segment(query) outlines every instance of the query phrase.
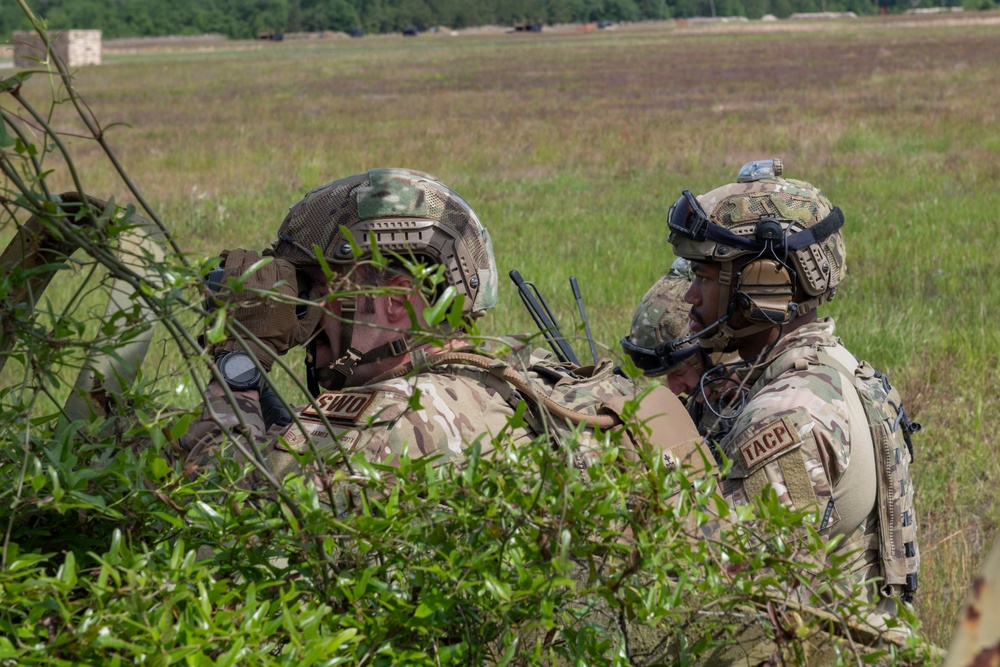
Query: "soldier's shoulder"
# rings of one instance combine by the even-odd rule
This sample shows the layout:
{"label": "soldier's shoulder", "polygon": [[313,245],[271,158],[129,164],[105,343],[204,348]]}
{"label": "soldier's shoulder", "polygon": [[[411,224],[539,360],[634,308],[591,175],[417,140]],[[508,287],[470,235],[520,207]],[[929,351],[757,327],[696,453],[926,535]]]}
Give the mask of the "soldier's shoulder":
{"label": "soldier's shoulder", "polygon": [[478,438],[482,441],[484,453],[491,450],[490,440],[505,428],[514,411],[502,394],[504,387],[499,384],[491,385],[484,382],[484,376],[474,373],[465,374],[444,369],[443,372],[424,372],[378,385],[385,397],[379,418],[383,427],[372,432],[368,443],[369,457],[380,460],[406,452],[412,456],[440,455],[444,460],[460,459],[466,447]]}

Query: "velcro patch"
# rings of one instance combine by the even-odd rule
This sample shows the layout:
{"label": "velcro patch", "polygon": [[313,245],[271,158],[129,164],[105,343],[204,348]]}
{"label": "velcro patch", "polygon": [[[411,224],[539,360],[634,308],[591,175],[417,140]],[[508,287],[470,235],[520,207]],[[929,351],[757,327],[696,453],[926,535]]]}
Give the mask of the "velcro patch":
{"label": "velcro patch", "polygon": [[738,449],[743,466],[748,473],[758,468],[765,463],[777,457],[777,455],[803,442],[797,431],[788,419],[782,418],[770,423],[743,439],[738,445]]}
{"label": "velcro patch", "polygon": [[[292,423],[283,435],[288,446],[294,450],[306,442],[307,437],[299,427],[299,425]],[[325,438],[329,436],[328,432],[322,424],[304,420],[301,421],[306,428],[309,437],[320,438]]]}
{"label": "velcro patch", "polygon": [[296,422],[289,425],[274,444],[276,450],[304,453],[309,450],[306,442],[310,442],[320,451],[328,450],[331,443],[336,443],[341,449],[348,450],[352,448],[360,438],[360,431],[353,425],[334,425],[333,433],[323,424],[304,417],[300,419],[302,428]]}
{"label": "velcro patch", "polygon": [[[373,390],[351,390],[349,391],[325,391],[316,398],[315,402],[325,416],[332,421],[356,423],[360,417],[375,398],[377,391]],[[308,405],[302,411],[303,415],[318,416],[318,414],[312,405]]]}

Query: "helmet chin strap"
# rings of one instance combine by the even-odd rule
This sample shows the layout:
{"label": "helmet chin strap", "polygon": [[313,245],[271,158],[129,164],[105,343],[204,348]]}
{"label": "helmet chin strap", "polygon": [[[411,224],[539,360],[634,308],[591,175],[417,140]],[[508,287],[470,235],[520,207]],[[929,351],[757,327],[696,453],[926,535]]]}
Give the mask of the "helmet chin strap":
{"label": "helmet chin strap", "polygon": [[[329,364],[326,369],[333,373],[324,377],[329,389],[338,390],[343,389],[358,367],[383,359],[403,355],[409,350],[405,336],[401,336],[386,343],[364,352],[353,346],[355,315],[357,311],[357,297],[351,296],[340,299],[341,323],[338,349],[344,351],[341,356]],[[316,381],[316,394],[319,390],[319,378],[315,377],[315,370],[314,366],[313,376]],[[307,358],[307,367],[311,365]],[[309,391],[314,391],[311,385]]]}
{"label": "helmet chin strap", "polygon": [[[719,306],[718,318],[715,322],[696,334],[702,347],[717,352],[725,352],[727,347],[731,342],[760,332],[775,326],[780,326],[783,322],[755,322],[742,327],[736,328],[730,324],[730,315],[740,309],[734,297],[733,277],[734,273],[734,263],[730,261],[721,264],[719,278],[720,287],[718,300]],[[707,335],[714,331],[712,336]]]}
{"label": "helmet chin strap", "polygon": [[733,328],[728,323],[728,315],[721,318],[707,328],[706,332],[718,327],[718,331],[713,336],[700,338],[700,344],[714,352],[727,352],[726,348],[731,341],[740,339],[781,324],[756,323],[740,328]]}

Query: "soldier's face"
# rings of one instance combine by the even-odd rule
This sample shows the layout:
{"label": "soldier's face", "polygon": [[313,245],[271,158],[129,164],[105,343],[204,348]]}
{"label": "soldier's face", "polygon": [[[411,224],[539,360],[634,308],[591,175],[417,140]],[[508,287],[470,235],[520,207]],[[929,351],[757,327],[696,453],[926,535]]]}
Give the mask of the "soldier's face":
{"label": "soldier's face", "polygon": [[692,334],[698,332],[712,324],[719,318],[720,264],[694,261],[690,264],[695,277],[684,296],[684,301],[692,306],[690,313],[690,325]]}
{"label": "soldier's face", "polygon": [[684,363],[677,369],[671,372],[667,376],[667,383],[670,390],[676,395],[689,394],[699,386],[701,375],[700,371],[693,365],[689,363]]}
{"label": "soldier's face", "polygon": [[[356,312],[352,315],[345,314],[340,300],[327,301],[319,327],[320,332],[315,339],[315,353],[314,361],[318,384],[328,389],[336,376],[329,366],[345,354],[342,332],[350,325],[350,340],[346,344],[363,354],[399,337],[407,329],[409,322],[407,312],[401,303],[408,298],[403,294],[382,293],[374,295],[358,295],[356,305]],[[379,360],[363,365],[356,366],[345,386],[360,386],[388,370],[401,361],[397,357]],[[307,274],[317,285],[327,285],[327,279],[319,268],[307,270]],[[402,284],[409,284],[409,278],[391,279],[385,289],[403,289]]]}

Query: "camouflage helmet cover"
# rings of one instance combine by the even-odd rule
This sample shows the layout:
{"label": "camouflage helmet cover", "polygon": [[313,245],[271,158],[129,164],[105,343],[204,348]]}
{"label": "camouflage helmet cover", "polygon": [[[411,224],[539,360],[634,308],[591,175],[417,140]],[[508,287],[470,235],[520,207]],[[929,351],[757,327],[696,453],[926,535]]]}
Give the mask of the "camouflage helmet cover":
{"label": "camouflage helmet cover", "polygon": [[[748,182],[740,182],[722,186],[697,197],[710,223],[717,225],[739,236],[754,238],[758,223],[763,219],[774,219],[780,224],[785,237],[815,226],[829,216],[834,208],[824,194],[812,184],[800,180],[772,177]],[[843,233],[838,230],[819,242],[790,252],[788,258],[796,272],[800,286],[810,298],[809,305],[814,307],[833,298],[846,271]],[[759,250],[741,250],[710,239],[698,240],[672,232],[670,239],[676,255],[690,260],[727,263],[747,254],[759,254]]]}
{"label": "camouflage helmet cover", "polygon": [[647,376],[656,376],[673,372],[686,363],[698,365],[698,344],[678,345],[688,337],[690,306],[683,300],[693,278],[689,263],[680,257],[674,263],[669,272],[658,280],[646,293],[637,307],[633,317],[629,335],[621,340],[622,349]]}
{"label": "camouflage helmet cover", "polygon": [[[278,240],[274,245],[274,255],[300,265],[316,265],[315,245],[328,263],[341,265],[372,257],[372,238],[380,252],[420,255],[445,266],[446,281],[466,297],[463,312],[475,318],[496,305],[498,298],[498,274],[489,234],[467,202],[435,177],[425,173],[406,169],[377,169],[335,181],[312,190],[299,202],[292,206],[278,231]],[[349,238],[361,249],[361,257],[355,257]]]}
{"label": "camouflage helmet cover", "polygon": [[689,328],[689,317],[690,307],[684,300],[684,295],[690,286],[693,276],[687,263],[680,264],[676,262],[673,269],[667,274],[660,278],[647,292],[637,307],[632,320],[630,334],[631,342],[637,346],[648,348],[654,348],[665,342],[674,343],[687,337]]}

